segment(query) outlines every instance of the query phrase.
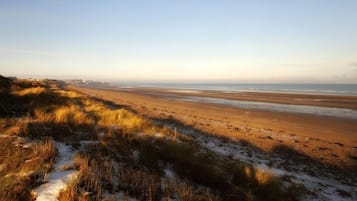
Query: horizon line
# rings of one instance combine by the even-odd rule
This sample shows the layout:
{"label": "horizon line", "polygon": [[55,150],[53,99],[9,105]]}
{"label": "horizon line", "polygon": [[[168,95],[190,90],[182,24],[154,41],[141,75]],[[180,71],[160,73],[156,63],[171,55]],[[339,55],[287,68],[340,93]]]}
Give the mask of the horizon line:
{"label": "horizon line", "polygon": [[50,79],[67,81],[72,80],[78,80],[99,82],[116,83],[120,84],[121,83],[125,83],[148,84],[302,84],[307,85],[311,84],[320,85],[326,85],[330,84],[341,85],[357,85],[357,82],[337,82],[315,81],[306,81],[308,80],[300,81],[296,80],[286,81],[268,81],[266,80],[262,81],[256,80],[250,79],[252,80],[227,79],[192,79],[156,79],[158,80],[152,79],[134,79],[112,78],[98,78],[82,76],[58,76],[50,75],[46,76],[42,75],[6,75],[2,74],[2,76],[9,77],[15,77],[19,79],[40,79],[38,80]]}

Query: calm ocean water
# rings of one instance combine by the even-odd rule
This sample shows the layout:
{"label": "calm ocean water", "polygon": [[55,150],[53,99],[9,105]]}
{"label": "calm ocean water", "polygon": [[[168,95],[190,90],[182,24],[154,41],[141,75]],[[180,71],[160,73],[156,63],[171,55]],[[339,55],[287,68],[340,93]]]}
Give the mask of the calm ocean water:
{"label": "calm ocean water", "polygon": [[115,83],[116,86],[125,87],[149,87],[170,88],[186,90],[215,90],[231,92],[237,91],[238,92],[246,91],[257,92],[279,92],[286,93],[323,94],[348,95],[357,96],[357,84],[199,84],[177,83]]}

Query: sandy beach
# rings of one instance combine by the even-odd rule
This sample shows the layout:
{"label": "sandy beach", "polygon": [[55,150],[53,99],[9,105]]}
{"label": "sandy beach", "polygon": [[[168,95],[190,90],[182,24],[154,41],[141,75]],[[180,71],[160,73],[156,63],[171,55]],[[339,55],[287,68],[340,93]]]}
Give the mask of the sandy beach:
{"label": "sandy beach", "polygon": [[291,2],[239,1],[143,1],[139,3],[134,1],[42,1],[38,2],[12,1],[0,3],[2,28],[0,56],[0,201],[29,201],[40,200],[76,201],[80,200],[97,201],[128,200],[155,201],[357,201],[357,22],[357,1],[332,1],[297,1]]}
{"label": "sandy beach", "polygon": [[70,88],[128,107],[143,115],[162,120],[174,120],[186,126],[216,137],[223,137],[228,140],[246,142],[252,147],[266,153],[285,155],[289,157],[300,156],[323,165],[330,165],[347,170],[355,170],[357,158],[357,119],[309,114],[241,108],[229,105],[199,102],[191,102],[178,99],[171,96],[187,96],[221,98],[235,100],[266,102],[293,105],[321,106],[329,108],[347,108],[352,110],[356,108],[357,97],[349,96],[339,96],[300,94],[258,93],[225,93],[210,91],[184,91],[168,89],[139,88],[125,89],[99,89],[71,86]]}
{"label": "sandy beach", "polygon": [[357,109],[357,96],[339,95],[313,94],[292,93],[262,92],[254,92],[228,91],[206,90],[196,90],[176,89],[154,88],[148,88],[137,88],[127,89],[127,90],[136,92],[141,94],[162,95],[164,94],[192,96],[200,97],[221,98],[231,100],[250,101],[285,104],[294,105],[322,106],[325,107],[342,108]]}

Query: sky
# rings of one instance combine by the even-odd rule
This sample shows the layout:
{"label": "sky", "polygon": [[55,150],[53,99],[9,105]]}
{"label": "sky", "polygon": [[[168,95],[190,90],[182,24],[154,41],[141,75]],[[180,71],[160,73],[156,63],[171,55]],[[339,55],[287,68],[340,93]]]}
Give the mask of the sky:
{"label": "sky", "polygon": [[112,0],[0,0],[0,74],[9,76],[70,79],[75,78],[118,81],[122,80],[139,81],[244,82],[273,83],[357,83],[357,0],[351,0],[249,0],[216,1],[206,0],[164,0],[160,1]]}

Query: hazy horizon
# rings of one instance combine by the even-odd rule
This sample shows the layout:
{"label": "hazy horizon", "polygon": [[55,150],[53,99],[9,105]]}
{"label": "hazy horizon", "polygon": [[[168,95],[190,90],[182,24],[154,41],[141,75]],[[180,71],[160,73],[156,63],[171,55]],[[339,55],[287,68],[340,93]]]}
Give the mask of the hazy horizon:
{"label": "hazy horizon", "polygon": [[7,77],[15,77],[21,79],[44,79],[67,80],[75,80],[94,81],[112,83],[135,84],[259,84],[291,84],[293,85],[298,84],[307,85],[311,84],[322,85],[328,85],[332,84],[341,85],[357,85],[357,82],[334,82],[303,80],[288,80],[290,79],[276,81],[267,79],[265,80],[262,79],[256,80],[225,79],[214,79],[210,80],[206,79],[139,79],[105,78],[96,77],[78,76],[68,76],[46,75],[29,75],[7,74],[0,74],[1,75]]}
{"label": "hazy horizon", "polygon": [[357,1],[348,0],[344,1],[331,0],[323,1],[248,1],[152,1],[148,2],[132,1],[69,1],[38,0],[34,1],[13,1],[0,3],[0,74],[8,76],[65,79],[86,79],[103,81],[182,82],[271,83],[357,83],[357,11]]}

